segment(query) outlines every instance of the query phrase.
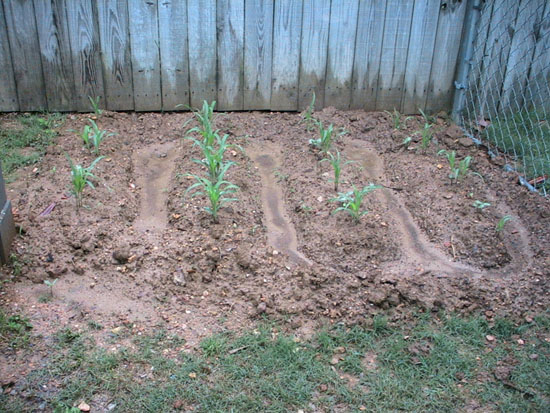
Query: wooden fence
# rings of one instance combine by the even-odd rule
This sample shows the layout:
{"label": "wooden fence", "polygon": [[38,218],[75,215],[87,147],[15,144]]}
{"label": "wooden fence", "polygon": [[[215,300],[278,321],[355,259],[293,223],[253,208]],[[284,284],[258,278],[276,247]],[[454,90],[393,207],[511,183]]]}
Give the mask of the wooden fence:
{"label": "wooden fence", "polygon": [[217,100],[220,110],[297,110],[307,107],[315,91],[317,107],[360,108],[368,110],[397,109],[406,113],[415,113],[419,107],[431,111],[450,110],[454,88],[454,79],[466,8],[466,0],[235,0],[2,0],[0,7],[0,111],[87,111],[91,107],[87,97],[100,96],[104,107],[113,110],[177,110],[189,105],[199,107],[203,100]]}

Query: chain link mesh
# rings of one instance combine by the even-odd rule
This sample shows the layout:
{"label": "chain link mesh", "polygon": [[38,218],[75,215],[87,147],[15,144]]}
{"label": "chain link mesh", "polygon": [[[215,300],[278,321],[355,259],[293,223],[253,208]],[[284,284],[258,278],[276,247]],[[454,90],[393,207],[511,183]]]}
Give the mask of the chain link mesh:
{"label": "chain link mesh", "polygon": [[488,146],[492,156],[503,159],[506,168],[517,172],[521,183],[548,196],[550,192],[550,86],[550,2],[546,0],[495,0],[483,2],[477,32],[465,94],[465,105],[458,116],[462,125],[473,139]]}

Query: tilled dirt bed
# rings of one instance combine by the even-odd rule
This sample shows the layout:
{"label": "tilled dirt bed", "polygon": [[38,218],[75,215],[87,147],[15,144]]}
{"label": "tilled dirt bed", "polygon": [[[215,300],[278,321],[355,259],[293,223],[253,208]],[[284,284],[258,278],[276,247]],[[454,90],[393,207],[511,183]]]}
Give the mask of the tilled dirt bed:
{"label": "tilled dirt bed", "polygon": [[[185,195],[193,181],[186,173],[200,173],[200,166],[191,160],[200,156],[199,149],[183,136],[194,123],[190,113],[105,113],[96,120],[101,128],[117,134],[103,142],[102,154],[106,156],[94,169],[96,190],[87,190],[80,215],[76,213],[74,198],[68,193],[69,167],[65,155],[87,166],[94,158],[73,131],[82,129],[91,114],[70,114],[42,162],[19,172],[17,180],[7,186],[19,229],[13,248],[18,269],[3,267],[1,278],[14,281],[3,286],[2,307],[21,310],[41,334],[70,322],[78,324],[92,319],[111,328],[126,322],[144,329],[155,326],[179,334],[192,343],[218,329],[247,327],[255,318],[270,316],[305,334],[321,322],[367,323],[373,313],[389,310],[398,319],[416,307],[464,312],[482,311],[489,316],[507,314],[520,318],[549,306],[548,283],[550,276],[550,201],[519,186],[516,174],[502,170],[499,159],[491,160],[484,149],[476,146],[444,118],[437,118],[433,143],[422,151],[415,137],[407,148],[401,142],[423,126],[423,118],[409,119],[404,130],[395,130],[387,113],[344,112],[329,108],[314,115],[323,121],[348,130],[335,144],[344,159],[355,161],[343,167],[340,192],[373,183],[386,186],[367,195],[364,205],[369,212],[357,224],[345,213],[332,214],[337,206],[331,168],[307,142],[317,134],[307,129],[299,113],[217,113],[214,126],[240,146],[227,153],[238,164],[230,168],[226,179],[239,186],[238,199],[221,210],[219,225],[203,210],[207,199]],[[459,159],[472,156],[471,172],[458,183],[450,183],[447,159],[437,154],[442,149],[455,150]],[[39,299],[50,292],[43,280],[57,279],[50,302]],[[504,214],[513,217],[501,232],[495,231],[495,225]],[[476,199],[492,204],[481,211],[471,205]]]}

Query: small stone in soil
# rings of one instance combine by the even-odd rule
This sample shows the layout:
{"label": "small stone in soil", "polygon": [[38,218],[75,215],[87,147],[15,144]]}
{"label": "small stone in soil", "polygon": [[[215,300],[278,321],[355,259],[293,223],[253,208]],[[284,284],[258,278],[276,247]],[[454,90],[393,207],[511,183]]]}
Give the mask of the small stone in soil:
{"label": "small stone in soil", "polygon": [[118,249],[114,250],[112,255],[113,257],[118,263],[123,264],[127,263],[131,255],[129,249],[125,248],[120,248],[122,249]]}

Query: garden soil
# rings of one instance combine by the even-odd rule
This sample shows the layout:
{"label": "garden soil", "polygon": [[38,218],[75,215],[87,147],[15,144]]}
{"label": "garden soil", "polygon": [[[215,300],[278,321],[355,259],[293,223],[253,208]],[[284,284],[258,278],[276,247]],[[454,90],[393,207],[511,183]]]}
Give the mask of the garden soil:
{"label": "garden soil", "polygon": [[[19,234],[13,244],[13,264],[2,267],[2,307],[28,316],[36,332],[47,338],[64,325],[83,328],[92,321],[116,332],[119,327],[149,332],[160,329],[183,336],[191,349],[205,336],[227,329],[241,329],[266,316],[300,334],[309,335],[319,324],[340,322],[369,324],[373,314],[384,311],[397,320],[420,307],[430,311],[482,312],[489,318],[505,314],[520,318],[549,307],[550,264],[550,201],[519,186],[516,174],[502,170],[502,158],[490,159],[485,148],[476,146],[444,117],[438,117],[430,147],[422,149],[415,133],[425,122],[421,117],[409,119],[404,130],[394,130],[389,114],[325,109],[314,116],[347,131],[334,145],[348,162],[343,168],[339,191],[374,183],[384,186],[365,196],[364,206],[368,212],[357,224],[345,213],[333,213],[337,206],[331,167],[308,142],[316,137],[297,113],[244,112],[216,114],[215,125],[234,145],[227,154],[234,163],[225,178],[238,186],[237,200],[222,208],[218,225],[204,210],[206,198],[185,192],[202,168],[192,160],[201,156],[185,132],[195,124],[190,113],[105,113],[96,119],[100,127],[116,134],[102,143],[102,159],[94,170],[96,190],[86,189],[83,208],[78,212],[69,190],[69,168],[66,156],[87,167],[95,157],[81,143],[77,135],[92,114],[70,114],[41,162],[19,171],[17,179],[8,184],[8,196],[12,201]],[[447,159],[437,154],[441,149],[455,150],[459,159],[472,156],[471,172],[457,183],[450,182]],[[496,222],[505,215],[513,217],[501,232],[495,231]],[[472,206],[475,199],[491,204],[481,211]],[[1,115],[0,122],[14,126],[13,115]],[[15,368],[20,361],[9,357],[5,369]],[[58,279],[51,292],[43,281]],[[414,138],[408,147],[402,143],[407,136]]]}

